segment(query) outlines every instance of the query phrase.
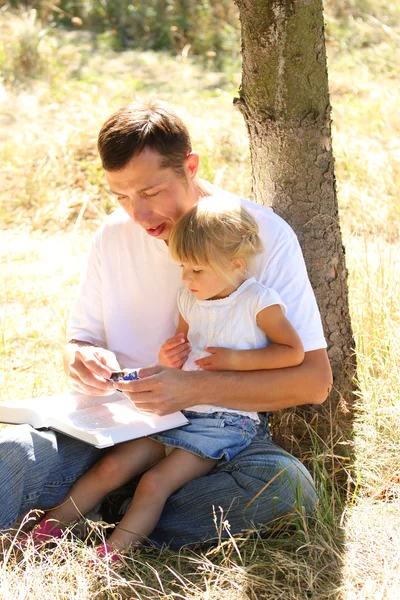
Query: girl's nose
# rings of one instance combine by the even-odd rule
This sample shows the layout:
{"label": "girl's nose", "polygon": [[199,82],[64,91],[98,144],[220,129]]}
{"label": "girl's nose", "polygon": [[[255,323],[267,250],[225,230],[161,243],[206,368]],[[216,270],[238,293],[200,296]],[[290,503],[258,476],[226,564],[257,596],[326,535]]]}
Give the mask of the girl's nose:
{"label": "girl's nose", "polygon": [[182,281],[186,282],[191,280],[191,278],[189,274],[189,272],[184,269],[183,268],[182,275]]}

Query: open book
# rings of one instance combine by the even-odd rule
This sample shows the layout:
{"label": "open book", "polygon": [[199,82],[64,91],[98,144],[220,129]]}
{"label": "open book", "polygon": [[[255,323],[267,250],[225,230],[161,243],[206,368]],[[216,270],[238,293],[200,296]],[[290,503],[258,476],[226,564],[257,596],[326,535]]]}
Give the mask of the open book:
{"label": "open book", "polygon": [[136,410],[132,402],[121,393],[116,392],[109,396],[94,397],[70,391],[52,396],[21,401],[6,401],[0,404],[0,423],[21,424],[26,423],[35,428],[50,428],[100,448],[111,446],[126,441],[146,436],[186,424],[187,420],[180,411],[166,416],[160,416],[142,413]]}

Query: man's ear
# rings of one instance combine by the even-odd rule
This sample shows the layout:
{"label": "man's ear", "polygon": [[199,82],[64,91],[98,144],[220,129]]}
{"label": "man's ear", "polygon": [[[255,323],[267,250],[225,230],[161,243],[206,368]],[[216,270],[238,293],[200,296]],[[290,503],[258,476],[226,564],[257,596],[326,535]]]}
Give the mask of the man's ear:
{"label": "man's ear", "polygon": [[197,152],[191,151],[187,156],[187,157],[185,161],[185,166],[187,170],[187,174],[192,181],[196,176],[198,172],[199,164],[199,156]]}
{"label": "man's ear", "polygon": [[239,271],[237,272],[244,270],[246,266],[246,264],[243,258],[236,258],[231,260],[232,266],[232,271]]}

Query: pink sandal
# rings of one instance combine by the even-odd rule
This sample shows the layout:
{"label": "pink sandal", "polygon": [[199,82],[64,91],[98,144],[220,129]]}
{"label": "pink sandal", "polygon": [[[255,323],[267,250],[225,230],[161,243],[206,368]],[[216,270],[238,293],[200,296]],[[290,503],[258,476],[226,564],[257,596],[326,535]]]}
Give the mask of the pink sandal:
{"label": "pink sandal", "polygon": [[24,537],[19,540],[19,544],[23,550],[27,548],[29,544],[32,544],[36,547],[49,543],[61,537],[63,533],[62,529],[56,525],[55,519],[43,518],[30,532],[24,533]]}
{"label": "pink sandal", "polygon": [[46,542],[51,541],[53,537],[56,539],[61,537],[63,533],[63,529],[62,529],[57,525],[55,520],[50,518],[43,518],[39,523],[31,532],[31,536],[34,542]]}
{"label": "pink sandal", "polygon": [[105,559],[112,562],[121,562],[121,558],[119,554],[115,552],[114,548],[108,544],[104,543],[96,548],[96,553],[99,558]]}

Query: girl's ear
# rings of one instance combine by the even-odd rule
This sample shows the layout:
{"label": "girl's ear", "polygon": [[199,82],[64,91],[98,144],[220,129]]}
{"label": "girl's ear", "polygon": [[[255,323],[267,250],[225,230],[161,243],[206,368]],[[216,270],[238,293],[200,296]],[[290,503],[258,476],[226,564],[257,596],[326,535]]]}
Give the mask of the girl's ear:
{"label": "girl's ear", "polygon": [[231,260],[232,266],[232,271],[236,271],[239,272],[245,269],[246,265],[246,264],[243,258],[236,258]]}

